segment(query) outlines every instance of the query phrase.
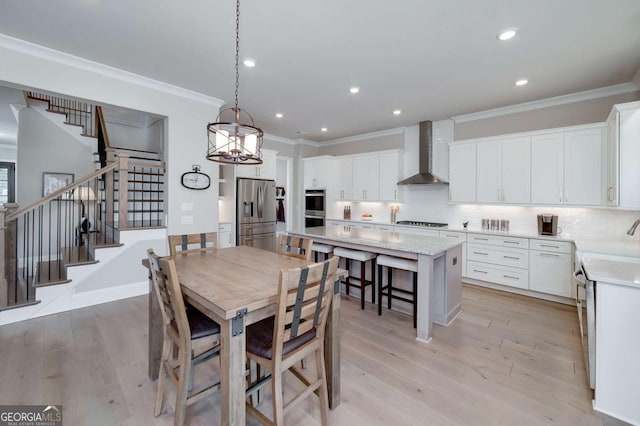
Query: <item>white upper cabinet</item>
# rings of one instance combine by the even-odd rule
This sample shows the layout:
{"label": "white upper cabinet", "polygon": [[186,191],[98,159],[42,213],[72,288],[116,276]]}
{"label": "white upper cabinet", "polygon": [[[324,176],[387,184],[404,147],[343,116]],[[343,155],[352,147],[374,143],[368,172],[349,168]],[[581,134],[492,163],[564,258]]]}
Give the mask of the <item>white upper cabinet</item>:
{"label": "white upper cabinet", "polygon": [[531,144],[530,137],[520,137],[502,141],[501,172],[501,199],[503,203],[522,204],[527,204],[531,202]]}
{"label": "white upper cabinet", "polygon": [[615,105],[607,122],[609,126],[608,150],[609,158],[608,200],[610,205],[619,205],[620,209],[640,210],[640,168],[639,164],[640,154],[640,102],[630,102],[630,103]]}
{"label": "white upper cabinet", "polygon": [[532,137],[531,157],[532,155],[531,170],[532,183],[531,202],[537,204],[601,205],[602,201],[603,126],[599,125],[588,129],[545,134]]}
{"label": "white upper cabinet", "polygon": [[478,143],[477,150],[477,202],[490,203],[509,203],[526,204],[530,203],[530,137],[525,137]]}
{"label": "white upper cabinet", "polygon": [[450,202],[459,203],[472,202],[476,202],[476,144],[459,144],[455,143],[450,145],[449,150],[449,196]]}
{"label": "white upper cabinet", "polygon": [[531,202],[534,204],[563,204],[563,152],[564,136],[561,132],[552,134],[534,135],[531,142]]}
{"label": "white upper cabinet", "polygon": [[332,172],[332,165],[333,161],[332,157],[324,156],[320,157],[316,157],[304,158],[304,168],[305,188],[328,188]]}
{"label": "white upper cabinet", "polygon": [[353,199],[357,201],[375,201],[379,200],[379,178],[380,170],[379,155],[369,155],[365,156],[359,156],[353,157]]}
{"label": "white upper cabinet", "polygon": [[476,177],[476,201],[480,203],[499,203],[502,201],[501,182],[501,142],[484,142],[477,144],[476,153]]}
{"label": "white upper cabinet", "polygon": [[576,205],[598,205],[602,203],[602,192],[603,132],[602,128],[583,130],[564,133],[564,203]]}
{"label": "white upper cabinet", "polygon": [[379,154],[379,200],[384,201],[399,201],[397,186],[397,183],[400,179],[401,172],[401,167],[400,163],[402,158],[398,152],[388,152]]}
{"label": "white upper cabinet", "polygon": [[269,150],[262,149],[262,157],[263,163],[258,165],[239,165],[235,167],[236,171],[235,173],[236,177],[263,179],[271,179],[275,180],[276,174],[277,152]]}
{"label": "white upper cabinet", "polygon": [[336,183],[335,193],[336,199],[348,201],[353,199],[353,161],[352,157],[346,157],[342,158],[338,158],[335,162],[336,174],[335,184]]}

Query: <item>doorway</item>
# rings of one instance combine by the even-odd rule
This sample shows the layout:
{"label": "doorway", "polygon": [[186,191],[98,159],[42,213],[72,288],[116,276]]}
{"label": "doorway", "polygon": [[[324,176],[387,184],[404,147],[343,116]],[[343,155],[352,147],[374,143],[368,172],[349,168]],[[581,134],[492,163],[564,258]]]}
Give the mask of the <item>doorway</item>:
{"label": "doorway", "polygon": [[7,203],[11,203],[15,202],[15,164],[8,162],[0,162],[0,205]]}

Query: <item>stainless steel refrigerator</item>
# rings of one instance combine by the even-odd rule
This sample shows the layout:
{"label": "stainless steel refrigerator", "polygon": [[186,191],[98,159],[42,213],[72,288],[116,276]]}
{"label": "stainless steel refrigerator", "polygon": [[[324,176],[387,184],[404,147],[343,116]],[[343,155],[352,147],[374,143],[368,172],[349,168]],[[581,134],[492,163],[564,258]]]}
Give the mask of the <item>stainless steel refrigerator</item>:
{"label": "stainless steel refrigerator", "polygon": [[245,179],[237,179],[237,206],[236,204],[238,245],[245,245],[268,250],[275,251],[276,243],[276,199],[275,182],[271,180]]}

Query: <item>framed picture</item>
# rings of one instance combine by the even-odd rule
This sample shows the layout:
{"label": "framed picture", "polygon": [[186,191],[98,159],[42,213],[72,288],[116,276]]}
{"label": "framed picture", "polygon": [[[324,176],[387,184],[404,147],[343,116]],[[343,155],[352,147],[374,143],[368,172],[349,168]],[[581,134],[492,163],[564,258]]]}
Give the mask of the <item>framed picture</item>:
{"label": "framed picture", "polygon": [[[44,197],[74,182],[74,173],[65,173],[43,172],[43,197]],[[64,193],[62,197],[64,199],[68,198],[68,194]]]}

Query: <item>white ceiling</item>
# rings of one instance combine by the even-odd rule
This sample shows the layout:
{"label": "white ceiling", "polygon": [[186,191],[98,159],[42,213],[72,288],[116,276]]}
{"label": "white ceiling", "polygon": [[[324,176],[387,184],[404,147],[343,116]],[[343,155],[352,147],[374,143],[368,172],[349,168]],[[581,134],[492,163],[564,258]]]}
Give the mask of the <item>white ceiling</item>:
{"label": "white ceiling", "polygon": [[[640,67],[640,0],[404,0],[335,0],[313,1],[287,0],[243,0],[241,7],[241,58],[252,57],[258,62],[254,69],[240,69],[240,106],[248,110],[265,132],[285,137],[320,141],[413,124],[426,119],[437,119],[629,82]],[[0,0],[0,32],[5,34],[233,102],[234,70],[235,1],[231,0],[191,0],[185,3],[166,0],[62,0],[37,2]],[[507,27],[517,27],[520,33],[511,41],[499,42],[495,36]],[[529,78],[530,84],[520,88],[513,84],[519,78]],[[358,95],[348,93],[352,84],[362,88]],[[399,107],[404,113],[397,117],[390,112]],[[273,114],[280,111],[286,116],[279,121]]]}

